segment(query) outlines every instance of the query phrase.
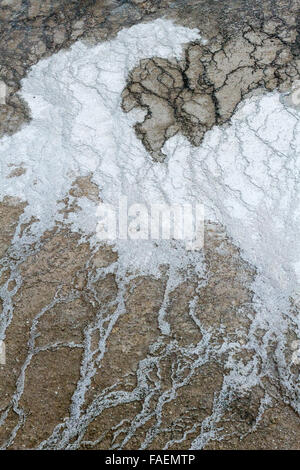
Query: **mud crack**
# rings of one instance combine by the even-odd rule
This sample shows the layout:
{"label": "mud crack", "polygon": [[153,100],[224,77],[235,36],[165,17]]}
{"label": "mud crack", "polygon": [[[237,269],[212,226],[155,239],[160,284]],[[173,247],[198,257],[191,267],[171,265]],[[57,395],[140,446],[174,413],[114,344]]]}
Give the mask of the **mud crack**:
{"label": "mud crack", "polygon": [[122,108],[126,113],[137,107],[147,112],[144,120],[135,124],[136,134],[155,161],[163,161],[165,157],[163,147],[167,140],[179,132],[185,136],[194,146],[199,146],[207,132],[215,125],[221,125],[228,122],[243,99],[257,90],[264,91],[287,91],[299,76],[300,70],[300,62],[295,51],[296,28],[284,28],[284,23],[279,21],[265,24],[263,31],[248,26],[236,37],[230,39],[216,38],[207,45],[196,42],[188,44],[185,51],[185,56],[183,60],[154,58],[142,60],[139,65],[130,72],[127,85],[122,94]]}

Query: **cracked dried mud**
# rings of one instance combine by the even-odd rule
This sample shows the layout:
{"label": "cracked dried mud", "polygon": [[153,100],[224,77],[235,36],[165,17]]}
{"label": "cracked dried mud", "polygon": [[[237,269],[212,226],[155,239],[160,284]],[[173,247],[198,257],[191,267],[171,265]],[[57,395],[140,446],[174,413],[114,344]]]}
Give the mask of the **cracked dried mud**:
{"label": "cracked dried mud", "polygon": [[[291,93],[300,79],[300,0],[261,1],[153,0],[44,0],[2,0],[0,7],[0,78],[7,86],[6,104],[0,104],[1,191],[0,196],[0,339],[6,344],[6,362],[0,366],[0,449],[300,449],[300,361],[295,360],[295,347],[300,337],[299,286],[293,266],[300,263],[297,236],[299,232],[300,130],[299,108],[291,105]],[[204,249],[199,253],[187,252],[180,244],[162,240],[138,249],[136,245],[104,243],[95,240],[96,209],[100,202],[113,203],[122,193],[134,202],[202,200],[207,208],[204,230]]]}

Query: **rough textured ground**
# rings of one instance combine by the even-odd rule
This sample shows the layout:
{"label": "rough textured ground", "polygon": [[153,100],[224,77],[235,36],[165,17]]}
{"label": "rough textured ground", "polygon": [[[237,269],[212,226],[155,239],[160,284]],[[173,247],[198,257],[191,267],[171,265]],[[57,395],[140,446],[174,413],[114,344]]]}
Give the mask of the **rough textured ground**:
{"label": "rough textured ground", "polygon": [[[205,448],[299,449],[299,417],[285,401],[289,400],[272,371],[262,387],[241,389],[232,396],[224,378],[230,374],[229,356],[250,364],[255,352],[243,348],[254,313],[251,306],[251,291],[247,288],[256,273],[241,258],[220,227],[209,225],[206,229],[206,282],[190,274],[187,281],[174,290],[168,303],[167,315],[172,328],[169,336],[161,335],[158,325],[158,313],[163,302],[168,280],[166,265],[163,280],[135,276],[120,280],[114,265],[118,255],[109,248],[91,252],[87,243],[78,245],[79,238],[62,227],[45,234],[39,244],[26,253],[9,254],[5,259],[9,268],[3,271],[1,284],[9,293],[5,308],[13,308],[13,317],[6,331],[7,365],[1,367],[1,447],[10,449],[31,448],[68,448],[97,449],[118,448],[128,449],[151,448],[189,449],[201,429],[208,432],[215,426],[225,430],[222,441],[209,441]],[[8,200],[4,220],[13,228],[21,208]],[[240,342],[240,351],[222,352],[224,337]],[[264,410],[264,399],[270,395],[274,402]],[[270,362],[276,371],[276,363],[270,348]],[[123,314],[118,309],[123,302],[125,307]]]}
{"label": "rough textured ground", "polygon": [[[91,248],[89,243],[61,223],[32,245],[12,243],[15,233],[30,233],[32,220],[20,226],[19,219],[27,203],[7,197],[0,204],[1,229],[0,233],[2,330],[7,346],[7,364],[0,367],[0,447],[9,449],[32,448],[128,449],[149,448],[187,449],[192,446],[210,449],[300,449],[300,419],[292,405],[296,398],[283,386],[276,358],[276,340],[270,342],[267,356],[268,372],[259,386],[230,388],[231,373],[237,365],[252,367],[255,351],[247,348],[247,336],[255,314],[252,303],[251,283],[255,276],[255,268],[244,261],[222,226],[208,223],[205,229],[205,274],[198,278],[192,270],[166,301],[168,266],[162,266],[162,279],[133,274],[121,279],[118,270],[118,253],[107,247]],[[206,130],[228,121],[243,98],[251,91],[287,90],[299,76],[299,1],[139,1],[40,1],[3,0],[0,13],[0,78],[8,85],[9,93],[6,104],[0,107],[0,135],[15,133],[29,117],[29,111],[15,93],[28,69],[41,58],[68,46],[81,37],[96,42],[113,37],[122,27],[164,16],[190,27],[197,27],[209,41],[206,45],[195,43],[186,45],[185,58],[180,61],[152,58],[143,61],[131,72],[123,96],[124,112],[138,106],[147,111],[144,122],[136,125],[136,133],[154,159],[163,161],[162,148],[166,140],[176,133],[182,133],[195,145],[200,145]],[[99,201],[99,190],[91,178],[74,178],[73,188],[64,197],[62,212],[65,216],[78,210],[77,199],[83,196],[95,202]],[[161,335],[158,318],[162,305],[167,305],[166,314],[171,327],[170,335]],[[296,364],[291,367],[290,379],[297,384],[300,366]],[[12,182],[26,170],[22,167],[11,167]],[[235,345],[232,349],[221,349],[225,337]],[[265,332],[256,330],[257,342],[263,341]],[[284,352],[289,363],[293,353],[291,349]],[[289,343],[297,339],[291,329]]]}

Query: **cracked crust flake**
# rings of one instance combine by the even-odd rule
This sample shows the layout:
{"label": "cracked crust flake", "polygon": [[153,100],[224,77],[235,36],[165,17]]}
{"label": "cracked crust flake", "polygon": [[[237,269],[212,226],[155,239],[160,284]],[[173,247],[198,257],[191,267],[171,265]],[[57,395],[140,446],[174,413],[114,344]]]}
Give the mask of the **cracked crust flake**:
{"label": "cracked crust flake", "polygon": [[293,53],[296,36],[296,30],[289,41],[281,37],[287,37],[267,24],[262,31],[247,26],[238,37],[227,39],[218,38],[206,45],[199,43],[192,43],[186,47],[184,59],[179,61],[156,58],[145,59],[129,74],[128,83],[122,95],[122,107],[126,113],[137,107],[147,111],[143,122],[135,125],[136,134],[155,161],[163,161],[165,157],[162,148],[169,138],[180,132],[195,146],[200,145],[207,131],[215,125],[221,125],[228,122],[243,99],[258,89],[269,91],[277,89],[285,92],[300,75],[300,60]]}

